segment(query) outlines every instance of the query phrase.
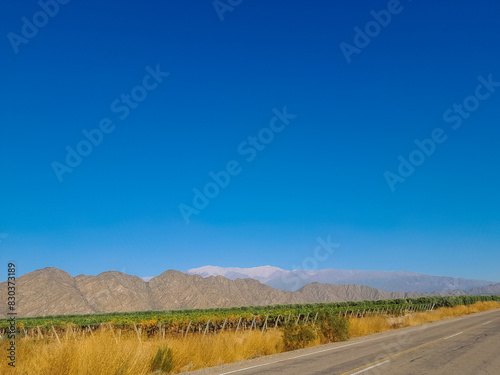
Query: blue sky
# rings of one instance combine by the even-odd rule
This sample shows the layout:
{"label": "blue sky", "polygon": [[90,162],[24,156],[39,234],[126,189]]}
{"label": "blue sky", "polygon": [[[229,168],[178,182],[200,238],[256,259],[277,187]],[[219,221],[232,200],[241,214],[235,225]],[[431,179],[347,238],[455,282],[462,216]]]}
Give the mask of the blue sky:
{"label": "blue sky", "polygon": [[[237,1],[216,3],[191,0],[167,2],[70,1],[64,4],[44,0],[2,3],[0,54],[2,111],[0,145],[0,263],[15,260],[20,274],[49,266],[62,268],[72,274],[94,274],[113,269],[141,276],[154,276],[169,268],[181,270],[207,265],[250,267],[269,264],[286,269],[295,268],[313,254],[317,237],[330,238],[341,246],[317,268],[400,270],[500,281],[499,153],[500,129],[500,51],[499,3],[494,1],[369,1],[333,2]],[[210,173],[224,171],[233,162],[230,180],[215,188]],[[105,131],[90,144],[83,132],[95,132],[103,121]],[[194,189],[214,195],[193,205]],[[82,154],[71,167],[67,164],[68,148]],[[427,140],[427,154],[420,150],[414,140]],[[281,121],[276,113],[283,113],[285,107],[289,117]],[[182,214],[180,207],[191,207],[191,215]],[[340,44],[356,52],[345,55]]]}

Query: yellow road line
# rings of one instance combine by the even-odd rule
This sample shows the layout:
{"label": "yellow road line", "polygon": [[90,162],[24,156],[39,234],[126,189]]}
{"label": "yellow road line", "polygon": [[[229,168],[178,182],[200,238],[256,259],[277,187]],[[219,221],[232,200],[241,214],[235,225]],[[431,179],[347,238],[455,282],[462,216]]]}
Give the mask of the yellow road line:
{"label": "yellow road line", "polygon": [[[430,345],[439,341],[443,341],[447,338],[439,338],[428,342],[414,347],[398,353],[393,354],[379,360],[359,367],[348,371],[341,374],[342,375],[347,375],[349,374],[354,375],[354,373],[359,373],[359,371],[371,366],[377,365],[402,355],[424,347]],[[466,332],[472,329],[482,326],[483,324],[478,325],[474,326],[462,331],[461,333]],[[448,337],[449,338],[455,336],[455,335]]]}

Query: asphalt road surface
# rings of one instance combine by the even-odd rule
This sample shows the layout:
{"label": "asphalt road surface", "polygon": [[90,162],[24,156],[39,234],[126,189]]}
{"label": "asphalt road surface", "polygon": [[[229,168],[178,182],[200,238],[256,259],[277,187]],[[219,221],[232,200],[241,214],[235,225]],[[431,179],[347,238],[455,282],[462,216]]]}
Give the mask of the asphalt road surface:
{"label": "asphalt road surface", "polygon": [[339,343],[335,343],[214,367],[187,373],[193,375],[316,375],[374,375],[378,374],[391,375],[479,375],[483,374],[500,375],[500,309],[460,317],[381,333]]}

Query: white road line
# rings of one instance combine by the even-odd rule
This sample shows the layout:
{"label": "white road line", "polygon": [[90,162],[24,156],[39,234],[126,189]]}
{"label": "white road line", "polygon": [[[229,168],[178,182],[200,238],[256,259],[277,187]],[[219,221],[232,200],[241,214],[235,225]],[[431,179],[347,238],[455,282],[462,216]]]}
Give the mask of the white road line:
{"label": "white road line", "polygon": [[453,335],[449,336],[443,339],[446,340],[450,338],[454,337],[463,333],[464,332],[461,332],[457,333]]}
{"label": "white road line", "polygon": [[380,363],[369,367],[359,371],[351,374],[352,375],[360,374],[361,373],[372,369],[376,367],[384,364],[390,362],[390,360],[386,360],[386,361]]}
{"label": "white road line", "polygon": [[485,325],[490,323],[493,321],[489,321],[484,323],[481,325]]}
{"label": "white road line", "polygon": [[[272,365],[278,363],[299,358],[317,354],[320,353],[343,348],[368,342],[381,339],[386,336],[381,336],[376,338],[361,341],[354,343],[344,345],[313,352],[300,355],[284,359],[272,362],[265,363],[258,365],[248,367],[219,374],[220,375],[224,375],[231,374],[255,368]],[[456,334],[445,338],[445,340],[463,333],[464,332],[460,332]],[[426,327],[421,327],[420,329],[428,328]],[[397,330],[394,330],[395,334],[397,334]],[[353,375],[355,374],[350,374]]]}
{"label": "white road line", "polygon": [[357,342],[340,346],[312,352],[280,360],[253,366],[241,369],[231,371],[223,373],[218,374],[221,375],[225,375],[243,371],[264,366],[266,366],[274,364],[281,362],[295,359],[308,356],[317,354],[323,352],[339,349],[368,342],[380,339],[381,337],[371,339]]}

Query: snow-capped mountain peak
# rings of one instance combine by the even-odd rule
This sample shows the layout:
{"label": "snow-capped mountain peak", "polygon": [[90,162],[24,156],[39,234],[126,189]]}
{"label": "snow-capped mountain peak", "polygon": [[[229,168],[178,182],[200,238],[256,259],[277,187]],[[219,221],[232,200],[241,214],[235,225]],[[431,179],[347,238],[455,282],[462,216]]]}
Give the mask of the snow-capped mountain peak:
{"label": "snow-capped mountain peak", "polygon": [[252,278],[257,280],[262,281],[266,280],[274,275],[285,272],[288,272],[277,267],[267,265],[265,266],[247,268],[231,267],[206,266],[198,268],[194,268],[186,271],[186,273],[191,274],[196,274],[200,275],[204,277],[211,276],[223,276],[231,279],[240,278]]}

